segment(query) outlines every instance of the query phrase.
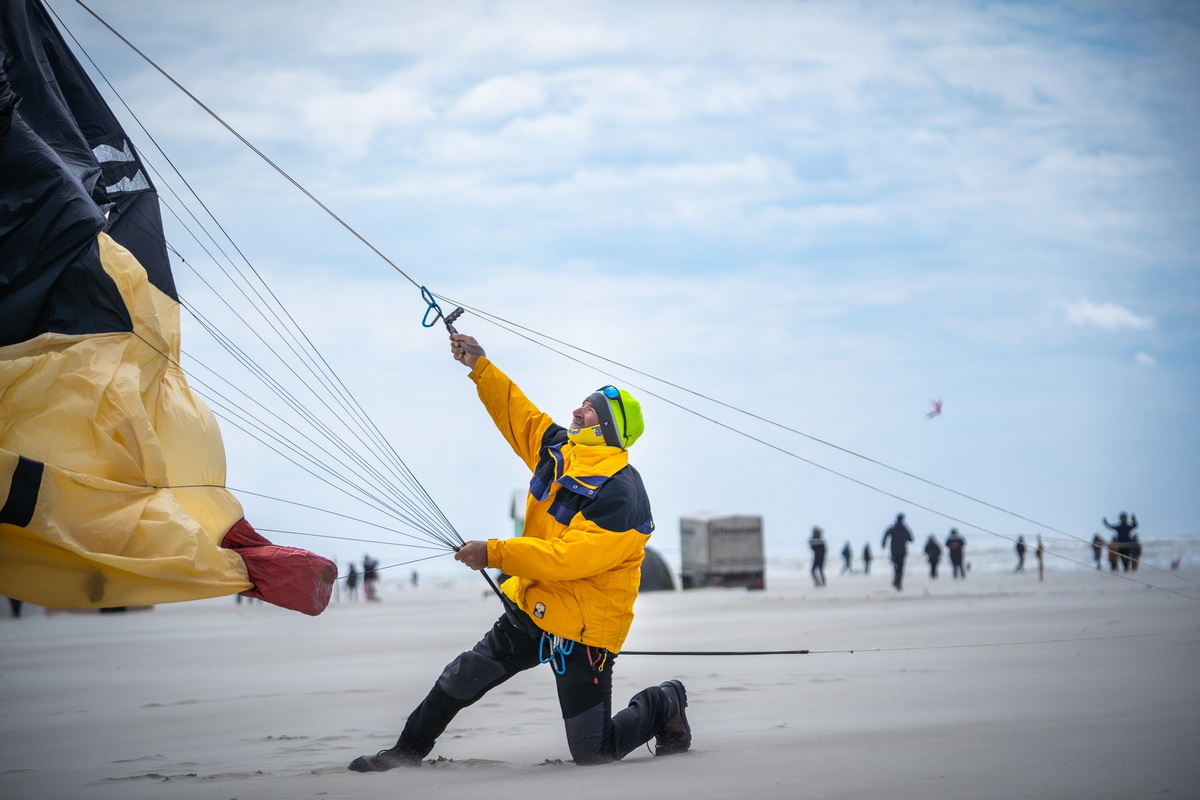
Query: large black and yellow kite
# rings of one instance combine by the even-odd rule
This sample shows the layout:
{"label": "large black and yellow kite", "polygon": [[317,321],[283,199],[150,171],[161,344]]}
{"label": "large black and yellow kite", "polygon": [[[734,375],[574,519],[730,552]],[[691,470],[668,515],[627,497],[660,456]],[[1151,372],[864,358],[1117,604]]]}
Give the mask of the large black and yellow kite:
{"label": "large black and yellow kite", "polygon": [[37,0],[5,0],[0,5],[0,555],[0,594],[50,607],[98,608],[182,601],[244,592],[291,609],[317,615],[327,605],[337,570],[333,563],[306,551],[271,545],[245,521],[240,501],[225,487],[225,451],[213,413],[191,390],[180,366],[180,309],[164,239],[158,197],[135,148]]}

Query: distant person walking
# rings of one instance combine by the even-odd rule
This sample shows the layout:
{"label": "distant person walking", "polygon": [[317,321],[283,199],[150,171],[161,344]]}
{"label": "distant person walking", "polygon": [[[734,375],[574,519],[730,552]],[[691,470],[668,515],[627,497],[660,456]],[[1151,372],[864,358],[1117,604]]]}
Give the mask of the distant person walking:
{"label": "distant person walking", "polygon": [[1093,557],[1098,571],[1102,569],[1101,561],[1102,555],[1107,546],[1106,540],[1097,533],[1095,533],[1092,542]]}
{"label": "distant person walking", "polygon": [[931,579],[936,579],[938,567],[942,554],[942,549],[934,535],[930,534],[928,538],[924,549],[930,568],[930,575]]}
{"label": "distant person walking", "polygon": [[845,574],[848,572],[853,575],[852,562],[853,551],[849,542],[847,540],[841,552],[843,563],[841,574]]}
{"label": "distant person walking", "polygon": [[1026,552],[1026,545],[1022,536],[1019,535],[1015,548],[1018,560],[1015,570],[1015,572],[1023,572]]}
{"label": "distant person walking", "polygon": [[822,536],[822,529],[814,525],[809,543],[813,554],[811,572],[815,585],[819,587],[825,586],[825,578],[824,567],[826,555],[826,543]]}
{"label": "distant person walking", "polygon": [[380,601],[377,589],[377,585],[379,580],[378,573],[379,562],[375,559],[368,555],[364,555],[363,560],[363,582],[366,600],[371,601]]}
{"label": "distant person walking", "polygon": [[1037,543],[1035,553],[1038,565],[1038,571],[1039,581],[1044,580],[1044,554],[1045,550],[1040,533],[1037,536]]}
{"label": "distant person walking", "polygon": [[1119,522],[1115,526],[1108,523],[1106,518],[1102,518],[1102,523],[1116,534],[1113,540],[1116,544],[1122,568],[1125,572],[1130,570],[1130,552],[1132,540],[1132,532],[1139,526],[1135,515],[1128,515],[1123,511],[1119,516]]}
{"label": "distant person walking", "polygon": [[349,563],[349,571],[346,580],[347,599],[357,601],[358,586],[359,580],[359,576],[354,563]]}
{"label": "distant person walking", "polygon": [[945,543],[946,547],[952,567],[953,578],[966,577],[966,573],[963,562],[965,546],[965,538],[961,536],[955,528],[951,528],[950,533]]}
{"label": "distant person walking", "polygon": [[912,534],[904,522],[904,514],[899,512],[893,525],[884,533],[881,544],[882,547],[889,547],[894,571],[893,585],[897,590],[901,590],[908,543],[914,541]]}
{"label": "distant person walking", "polygon": [[873,557],[869,543],[864,545],[862,558],[864,567],[864,574],[870,574],[870,567]]}

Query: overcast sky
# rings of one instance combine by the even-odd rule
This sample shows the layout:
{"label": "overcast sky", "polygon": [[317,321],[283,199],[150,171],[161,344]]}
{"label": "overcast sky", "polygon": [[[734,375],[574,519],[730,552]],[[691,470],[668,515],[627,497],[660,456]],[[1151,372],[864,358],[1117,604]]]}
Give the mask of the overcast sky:
{"label": "overcast sky", "polygon": [[[764,515],[770,555],[800,555],[815,523],[834,544],[876,542],[899,510],[920,537],[957,525],[972,541],[1042,532],[1051,540],[1090,536],[1122,511],[1137,513],[1144,538],[1200,533],[1200,4],[1185,2],[379,2],[166,2],[91,0],[91,7],[387,256],[399,272],[359,242],[72,2],[50,2],[466,539],[508,535],[510,497],[527,479],[477,404],[464,370],[448,358],[444,331],[422,329],[419,286],[588,351],[575,363],[469,313],[459,323],[541,406],[564,422],[585,394],[613,380],[643,399],[648,431],[631,453],[650,490],[659,529],[652,544],[677,559],[679,516],[701,511]],[[362,510],[226,425],[231,485],[358,515]],[[249,520],[261,527],[387,539],[357,524],[245,495]],[[370,548],[392,562],[421,553],[329,540],[287,540],[347,560]],[[221,304],[187,266],[176,266],[183,299],[220,317]],[[195,270],[215,277],[218,268],[181,227],[170,221],[167,236]],[[223,363],[208,336],[185,319],[185,352],[204,363]],[[166,165],[122,110],[134,143],[162,169]],[[746,417],[648,376],[750,412],[802,435]]]}

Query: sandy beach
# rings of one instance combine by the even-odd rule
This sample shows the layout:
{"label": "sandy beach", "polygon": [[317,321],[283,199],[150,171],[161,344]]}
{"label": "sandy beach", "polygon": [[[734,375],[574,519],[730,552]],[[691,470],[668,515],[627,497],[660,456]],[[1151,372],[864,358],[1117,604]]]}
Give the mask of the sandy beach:
{"label": "sandy beach", "polygon": [[622,656],[616,664],[614,702],[670,677],[687,684],[695,745],[688,754],[655,759],[646,748],[615,764],[581,769],[570,763],[548,666],[521,675],[458,716],[423,767],[363,775],[345,770],[352,757],[391,745],[405,717],[451,657],[476,641],[498,614],[498,603],[471,580],[424,581],[420,588],[388,592],[381,604],[339,602],[317,619],[227,598],[119,614],[31,613],[0,623],[0,795],[8,800],[32,798],[448,798],[564,796],[752,798],[1115,798],[1200,796],[1200,680],[1200,574],[1142,570],[1134,582],[1087,570],[1010,573],[974,573],[965,581],[929,580],[914,568],[902,593],[892,590],[886,568],[868,576],[830,576],[828,586],[817,590],[804,572],[773,573],[765,592],[711,589],[642,595],[627,650],[738,650],[811,649],[809,656]]}

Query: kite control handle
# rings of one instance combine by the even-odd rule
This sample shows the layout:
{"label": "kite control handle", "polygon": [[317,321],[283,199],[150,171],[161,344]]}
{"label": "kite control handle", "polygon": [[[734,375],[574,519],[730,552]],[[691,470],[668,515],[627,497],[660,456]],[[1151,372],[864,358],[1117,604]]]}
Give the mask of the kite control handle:
{"label": "kite control handle", "polygon": [[[444,323],[449,333],[454,334],[458,333],[452,323],[464,313],[463,307],[458,307],[448,316],[444,315],[440,306],[430,291],[422,285],[421,289],[422,297],[428,304],[422,322],[423,327],[431,327],[437,323],[439,319]],[[484,349],[475,343],[459,342],[460,346],[467,352],[479,356],[485,355]]]}

